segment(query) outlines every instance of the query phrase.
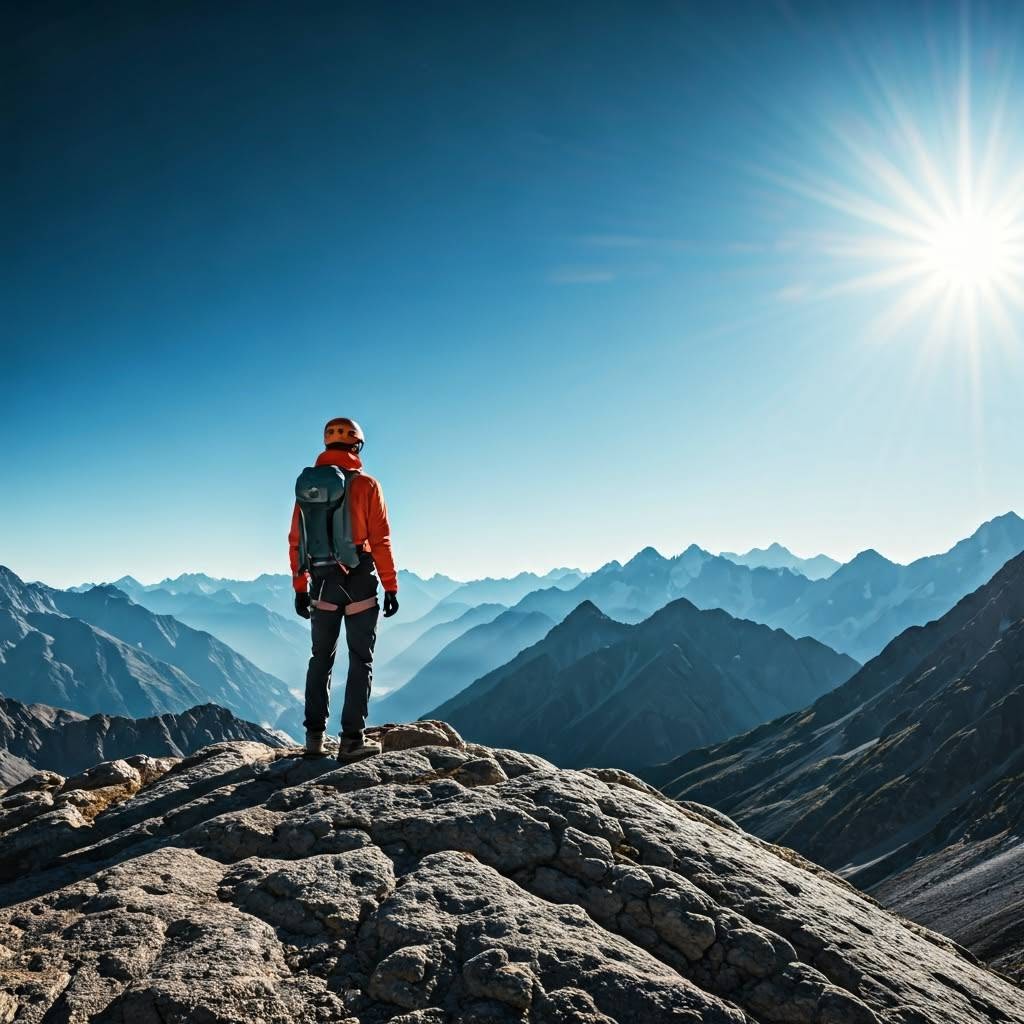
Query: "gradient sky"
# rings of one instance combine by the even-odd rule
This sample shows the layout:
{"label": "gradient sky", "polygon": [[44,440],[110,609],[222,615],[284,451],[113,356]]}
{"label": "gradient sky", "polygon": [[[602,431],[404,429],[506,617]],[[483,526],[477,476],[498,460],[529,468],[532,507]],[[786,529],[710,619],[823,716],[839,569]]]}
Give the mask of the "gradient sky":
{"label": "gradient sky", "polygon": [[1022,110],[1011,101],[997,123],[1000,98],[1024,95],[1020,4],[775,3],[29,4],[6,34],[4,129],[0,561],[25,577],[63,585],[131,573],[146,581],[188,570],[243,577],[284,569],[294,475],[316,455],[326,418],[353,415],[367,431],[366,467],[385,487],[400,566],[466,577],[622,559],[648,543],[671,555],[691,543],[737,551],[778,539],[798,552],[847,558],[869,545],[900,561],[944,549],[995,514],[1024,508],[1024,376],[1019,305],[982,302],[976,331],[938,295],[902,318],[907,287],[887,279],[869,286],[891,255],[857,210],[888,195],[892,169],[923,190],[922,145],[942,178],[956,175],[956,119],[971,108],[970,151],[997,150],[986,187],[1021,213],[1008,182],[1021,171]]}

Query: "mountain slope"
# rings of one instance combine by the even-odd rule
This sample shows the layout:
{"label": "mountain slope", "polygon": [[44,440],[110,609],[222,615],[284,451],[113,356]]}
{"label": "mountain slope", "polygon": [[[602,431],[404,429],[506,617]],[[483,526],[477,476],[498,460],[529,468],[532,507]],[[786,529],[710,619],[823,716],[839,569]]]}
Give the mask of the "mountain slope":
{"label": "mountain slope", "polygon": [[735,733],[805,703],[845,681],[859,666],[811,639],[798,640],[718,610],[702,611],[683,598],[670,603],[640,624],[626,625],[607,619],[591,602],[582,605],[511,665],[483,678],[432,713],[447,720],[474,741],[532,751],[570,768],[601,763],[630,769]]}
{"label": "mountain slope", "polygon": [[[1024,808],[1019,793],[1024,770],[1024,555],[1019,555],[941,619],[906,631],[847,683],[805,709],[715,747],[694,752],[647,774],[672,796],[711,802],[761,836],[791,845],[864,886],[875,886],[892,904],[947,928],[962,941],[977,941],[965,919],[1004,912],[1016,878],[1024,880]],[[1024,951],[1024,938],[1017,930],[1017,952]],[[1002,884],[991,884],[994,864]]]}
{"label": "mountain slope", "polygon": [[40,704],[26,704],[0,695],[0,749],[21,761],[24,767],[17,775],[0,776],[0,786],[10,786],[27,778],[38,770],[56,771],[64,775],[73,775],[98,762],[141,754],[156,757],[182,757],[212,743],[230,740],[250,740],[274,746],[284,745],[282,738],[259,726],[238,719],[225,709],[209,704],[191,708],[183,712],[138,719],[104,715],[83,716],[76,713]]}
{"label": "mountain slope", "polygon": [[207,701],[218,704],[249,720],[274,721],[282,711],[296,704],[296,699],[283,681],[260,669],[229,647],[208,633],[190,628],[171,616],[153,614],[113,587],[99,587],[84,593],[53,591],[50,596],[57,608],[66,615],[80,619],[148,654],[180,669],[199,685]]}
{"label": "mountain slope", "polygon": [[864,662],[881,652],[887,643],[912,625],[922,625],[945,614],[955,603],[988,580],[1007,560],[1024,551],[1024,520],[1012,512],[983,524],[976,532],[944,553],[923,558],[906,565],[895,564],[871,549],[862,553],[824,580],[816,581],[793,605],[763,620],[796,636],[809,635]]}
{"label": "mountain slope", "polygon": [[229,646],[264,671],[284,681],[292,688],[302,689],[310,650],[309,626],[292,613],[287,619],[259,603],[241,601],[229,590],[218,591],[209,595],[199,592],[175,594],[158,587],[147,587],[120,580],[115,586],[130,597],[132,601],[158,615],[169,615],[191,628],[209,633]]}
{"label": "mountain slope", "polygon": [[428,629],[397,655],[374,670],[374,687],[383,687],[390,690],[403,685],[453,641],[475,626],[493,621],[497,616],[507,609],[503,604],[481,604],[468,609],[451,621],[440,622]]}
{"label": "mountain slope", "polygon": [[778,542],[774,542],[764,549],[753,548],[743,554],[722,551],[719,555],[737,564],[745,565],[751,568],[788,568],[812,580],[826,578],[838,569],[842,563],[822,553],[808,558],[799,557]]}
{"label": "mountain slope", "polygon": [[453,696],[476,679],[514,657],[517,653],[543,636],[554,624],[551,619],[541,613],[507,610],[492,621],[473,627],[448,644],[403,686],[370,705],[370,721],[374,723],[404,721],[420,717],[434,707]]}
{"label": "mountain slope", "polygon": [[103,713],[139,718],[154,714],[183,711],[198,704],[214,702],[247,719],[268,722],[298,703],[283,682],[260,670],[211,635],[194,630],[167,616],[155,616],[112,586],[104,586],[81,593],[59,591],[36,584],[27,584],[0,566],[0,692],[26,703],[40,702],[86,714]]}
{"label": "mountain slope", "polygon": [[75,780],[44,779],[0,801],[35,801],[41,813],[2,833],[0,923],[6,957],[0,976],[0,1006],[26,1020],[315,1024],[324,1021],[524,1024],[680,1024],[1013,1024],[1024,1020],[1024,993],[938,935],[899,919],[820,869],[737,830],[707,807],[673,805],[624,772],[562,772],[537,757],[467,745],[442,724],[420,723],[383,734],[384,754],[345,768],[247,742],[211,746],[174,765],[148,764],[145,778],[131,777],[124,762],[99,767]]}

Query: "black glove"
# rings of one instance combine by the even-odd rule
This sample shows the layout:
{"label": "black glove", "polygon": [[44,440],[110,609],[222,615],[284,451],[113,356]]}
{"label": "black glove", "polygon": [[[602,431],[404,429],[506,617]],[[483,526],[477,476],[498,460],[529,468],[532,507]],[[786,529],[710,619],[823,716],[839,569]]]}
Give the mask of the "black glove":
{"label": "black glove", "polygon": [[295,592],[295,610],[298,615],[306,619],[310,619],[310,597],[308,593],[304,592]]}
{"label": "black glove", "polygon": [[383,606],[383,617],[389,617],[395,614],[399,608],[399,603],[397,599],[397,592],[393,591],[385,591]]}

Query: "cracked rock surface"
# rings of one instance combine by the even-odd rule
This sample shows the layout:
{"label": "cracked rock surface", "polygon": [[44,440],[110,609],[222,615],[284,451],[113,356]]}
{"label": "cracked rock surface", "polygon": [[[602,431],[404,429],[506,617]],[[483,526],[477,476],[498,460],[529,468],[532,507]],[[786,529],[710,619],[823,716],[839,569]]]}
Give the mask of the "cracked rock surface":
{"label": "cracked rock surface", "polygon": [[467,744],[444,722],[381,729],[383,754],[346,766],[247,741],[214,744],[185,759],[109,762],[70,780],[42,772],[0,797],[0,1021],[117,1024],[346,1022],[436,1024],[447,1022],[775,1024],[1024,1024],[1024,991],[981,965],[949,940],[896,917],[825,870],[745,833],[727,818],[693,803],[677,804],[623,771],[561,771],[537,756]]}

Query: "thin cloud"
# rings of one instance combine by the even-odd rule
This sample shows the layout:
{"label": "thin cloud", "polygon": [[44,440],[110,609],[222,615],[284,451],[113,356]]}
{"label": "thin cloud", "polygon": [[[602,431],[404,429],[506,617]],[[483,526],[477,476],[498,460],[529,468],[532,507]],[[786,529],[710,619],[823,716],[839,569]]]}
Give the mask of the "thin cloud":
{"label": "thin cloud", "polygon": [[547,276],[548,283],[561,285],[606,283],[614,280],[616,276],[614,272],[604,269],[580,267],[561,267],[550,271]]}

